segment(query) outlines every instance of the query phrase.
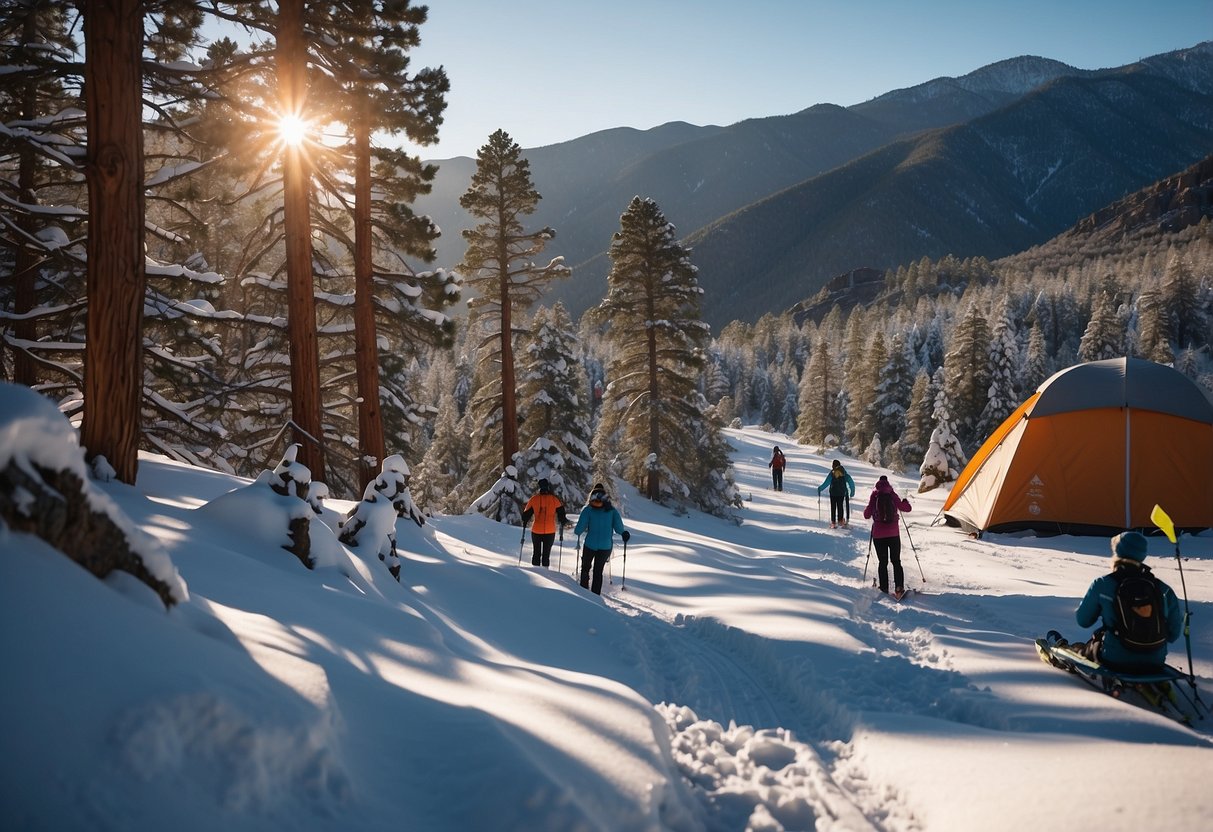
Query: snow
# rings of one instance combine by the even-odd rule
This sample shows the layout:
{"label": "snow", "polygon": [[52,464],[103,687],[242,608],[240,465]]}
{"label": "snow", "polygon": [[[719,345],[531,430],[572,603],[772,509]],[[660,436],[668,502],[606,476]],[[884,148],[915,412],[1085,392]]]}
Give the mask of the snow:
{"label": "snow", "polygon": [[[627,489],[614,496],[632,533],[625,561],[617,547],[603,598],[584,591],[571,579],[575,542],[562,541],[549,570],[518,564],[518,531],[473,514],[396,522],[401,583],[373,556],[335,545],[329,567],[308,571],[285,549],[272,518],[305,515],[295,497],[275,505],[266,486],[144,454],[137,485],[93,484],[165,552],[190,588],[170,612],[128,575],[99,581],[37,539],[0,527],[0,598],[2,641],[0,816],[11,829],[344,830],[894,830],[1203,828],[1212,810],[1213,716],[1191,730],[1147,709],[1113,699],[1038,661],[1030,640],[1053,627],[1076,639],[1073,611],[1088,582],[1109,566],[1106,538],[988,536],[978,541],[930,523],[945,494],[914,495],[903,562],[917,594],[901,605],[865,586],[867,527],[830,530],[815,491],[830,463],[787,437],[746,427],[728,431],[738,485],[747,496],[740,526],[698,513],[674,515]],[[1213,699],[1213,541],[1209,532],[1182,540],[1195,665],[1206,701]],[[18,413],[27,427],[0,442],[6,458],[32,457],[67,440],[54,412],[27,406]],[[1171,544],[1151,537],[1149,563],[1178,590],[1180,582]],[[774,444],[788,455],[784,492],[771,492],[766,461]],[[882,469],[847,459],[861,502]],[[312,531],[344,514],[351,504],[328,500]],[[889,474],[900,493],[914,492],[915,478]],[[1187,669],[1182,642],[1172,647],[1173,663]]]}

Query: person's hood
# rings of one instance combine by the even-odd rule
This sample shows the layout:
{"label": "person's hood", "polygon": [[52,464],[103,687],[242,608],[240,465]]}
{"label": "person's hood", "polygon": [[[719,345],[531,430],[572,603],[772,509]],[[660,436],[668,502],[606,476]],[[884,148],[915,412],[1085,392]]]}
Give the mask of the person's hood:
{"label": "person's hood", "polygon": [[885,478],[877,482],[875,486],[875,490],[881,492],[891,492],[895,493],[893,486]]}

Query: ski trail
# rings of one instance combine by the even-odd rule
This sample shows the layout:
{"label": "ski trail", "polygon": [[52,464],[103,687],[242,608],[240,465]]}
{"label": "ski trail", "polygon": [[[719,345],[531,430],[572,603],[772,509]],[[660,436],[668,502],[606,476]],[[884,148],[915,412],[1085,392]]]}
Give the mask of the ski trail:
{"label": "ski trail", "polygon": [[[861,804],[836,781],[825,758],[814,744],[800,740],[789,726],[797,726],[806,704],[801,696],[791,694],[769,671],[780,664],[764,639],[709,619],[679,615],[667,620],[658,609],[618,596],[605,596],[609,605],[631,619],[634,659],[650,683],[642,693],[657,705],[671,732],[671,754],[713,821],[712,829],[761,828],[862,830],[913,829],[917,827],[899,814],[902,797],[888,793],[876,807],[866,793]],[[890,826],[871,822],[868,812],[895,822]],[[867,792],[867,786],[852,776],[852,788]]]}

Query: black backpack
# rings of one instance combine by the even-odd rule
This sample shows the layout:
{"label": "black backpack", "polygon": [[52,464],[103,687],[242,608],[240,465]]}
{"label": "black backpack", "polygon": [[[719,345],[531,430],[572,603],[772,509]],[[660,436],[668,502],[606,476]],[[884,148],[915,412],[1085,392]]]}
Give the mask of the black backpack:
{"label": "black backpack", "polygon": [[896,510],[892,492],[886,491],[881,491],[877,493],[874,516],[877,521],[884,523],[893,522],[896,516],[895,512]]}
{"label": "black backpack", "polygon": [[1158,649],[1166,643],[1166,624],[1163,595],[1157,579],[1152,575],[1148,567],[1143,566],[1138,570],[1117,569],[1113,574],[1116,584],[1112,605],[1116,622],[1111,630],[1125,647],[1134,651],[1146,652]]}
{"label": "black backpack", "polygon": [[832,469],[832,477],[829,490],[832,496],[846,496],[848,491],[846,480],[846,473],[844,468],[840,467]]}

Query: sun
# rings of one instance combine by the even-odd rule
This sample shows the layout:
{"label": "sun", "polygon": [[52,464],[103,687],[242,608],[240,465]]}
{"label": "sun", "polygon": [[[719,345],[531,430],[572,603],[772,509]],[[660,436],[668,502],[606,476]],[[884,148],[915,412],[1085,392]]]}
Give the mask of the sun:
{"label": "sun", "polygon": [[307,123],[296,114],[287,114],[280,117],[278,123],[278,130],[280,141],[285,145],[291,147],[299,147],[304,143],[307,133]]}

